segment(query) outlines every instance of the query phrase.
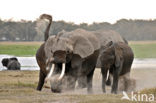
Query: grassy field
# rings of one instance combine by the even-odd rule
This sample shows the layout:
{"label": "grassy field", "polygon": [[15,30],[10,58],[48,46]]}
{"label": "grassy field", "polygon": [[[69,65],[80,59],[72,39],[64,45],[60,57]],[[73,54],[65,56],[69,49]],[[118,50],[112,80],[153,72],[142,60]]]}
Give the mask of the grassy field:
{"label": "grassy field", "polygon": [[[57,94],[59,93],[53,93],[48,89],[44,88],[41,92],[35,90],[38,80],[38,71],[1,71],[0,74],[0,103],[134,103],[131,101],[125,100],[121,100],[122,94],[115,95],[113,94],[107,93],[109,94],[102,94],[95,91],[97,89],[94,89],[94,93],[96,94],[84,94],[83,92],[73,93],[72,92]],[[99,76],[99,72],[100,71],[96,70],[94,78],[94,82],[93,84],[95,88],[97,84],[98,86],[99,91],[101,91],[101,78],[99,82],[98,78]],[[156,97],[156,89],[154,88],[152,89],[145,89],[140,92],[141,93],[155,94]],[[136,75],[141,72],[138,70],[136,71],[132,71],[133,76],[134,75]],[[143,75],[142,74],[147,73],[146,70],[143,70],[141,75],[140,73],[140,77],[146,77]],[[142,103],[147,103],[145,102],[139,102]]]}
{"label": "grassy field", "polygon": [[[34,56],[37,50],[42,43],[43,42],[0,42],[0,54],[6,54],[18,56]],[[140,41],[142,42],[131,42],[129,43],[133,50],[136,58],[156,58],[156,43],[154,40],[153,42],[149,41],[144,42]]]}
{"label": "grassy field", "polygon": [[134,52],[135,57],[138,58],[156,58],[156,42],[155,41],[153,42],[131,42],[129,43],[132,48]]}
{"label": "grassy field", "polygon": [[0,54],[5,54],[19,56],[34,56],[37,50],[42,43],[40,42],[0,42]]}

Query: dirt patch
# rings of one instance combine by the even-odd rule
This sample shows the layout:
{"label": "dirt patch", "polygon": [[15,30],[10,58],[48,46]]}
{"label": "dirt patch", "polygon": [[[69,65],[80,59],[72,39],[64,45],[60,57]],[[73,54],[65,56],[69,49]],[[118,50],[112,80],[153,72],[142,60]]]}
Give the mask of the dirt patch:
{"label": "dirt patch", "polygon": [[[50,89],[48,89],[44,88],[41,92],[35,90],[37,85],[39,72],[37,71],[1,71],[0,74],[0,103],[96,103],[131,103],[131,101],[129,101],[121,100],[122,94],[115,95],[111,94],[110,93],[111,88],[107,86],[107,93],[105,94],[102,93],[101,82],[102,77],[100,71],[100,69],[96,69],[93,82],[93,94],[89,94],[87,93],[87,89],[77,89],[74,91],[65,91],[62,93],[52,93]],[[156,69],[133,69],[130,76],[136,80],[136,90],[140,90],[145,88],[149,88],[156,87]]]}

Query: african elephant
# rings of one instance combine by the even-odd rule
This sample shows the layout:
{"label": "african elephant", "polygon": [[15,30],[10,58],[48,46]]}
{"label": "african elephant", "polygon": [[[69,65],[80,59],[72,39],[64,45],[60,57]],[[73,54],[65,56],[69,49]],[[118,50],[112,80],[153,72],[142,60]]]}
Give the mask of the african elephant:
{"label": "african elephant", "polygon": [[[92,81],[93,75],[96,65],[99,54],[100,44],[96,36],[91,32],[81,29],[76,29],[76,30],[69,32],[64,32],[66,31],[61,32],[54,37],[53,36],[48,38],[48,39],[45,43],[45,47],[44,49],[47,60],[47,70],[50,70],[49,74],[46,79],[47,81],[50,77],[51,85],[51,90],[54,92],[61,92],[62,87],[64,84],[63,79],[67,77],[71,77],[65,82],[68,82],[67,88],[68,89],[74,89],[75,87],[76,80],[81,77],[87,78],[86,82],[87,84],[87,88],[88,92],[92,92]],[[60,75],[59,77],[55,77],[56,75]],[[71,83],[69,79],[73,79]],[[51,76],[52,74],[52,78]]]}
{"label": "african elephant", "polygon": [[[46,69],[46,58],[44,49],[45,45],[45,42],[44,42],[37,51],[36,55],[36,59],[39,66],[40,67],[39,80],[37,88],[37,90],[41,91],[40,90],[42,89],[44,82],[46,75],[47,77],[48,71]],[[49,33],[50,27],[52,23],[52,16],[47,14],[42,14],[39,19],[40,20],[45,20],[45,19],[49,20],[49,24],[48,24],[44,33],[44,41],[48,41],[47,40],[49,37]]]}
{"label": "african elephant", "polygon": [[20,64],[17,58],[15,57],[11,57],[13,58],[6,58],[2,59],[2,62],[3,66],[7,67],[8,70],[20,70],[21,65]]}
{"label": "african elephant", "polygon": [[[98,49],[100,48],[99,43],[97,39],[93,34],[93,33],[82,30],[81,29],[70,32],[62,32],[54,36],[49,37],[49,32],[50,26],[52,22],[52,18],[50,15],[44,14],[40,16],[40,19],[48,19],[49,21],[49,23],[44,34],[45,36],[45,42],[41,45],[36,54],[36,59],[38,64],[40,68],[39,82],[38,83],[37,90],[41,90],[43,86],[44,82],[46,82],[51,76],[53,70],[53,75],[55,74],[59,74],[61,69],[62,70],[65,70],[65,74],[64,78],[68,77],[73,77],[75,80],[80,77],[81,78],[88,78],[87,81],[83,81],[85,82],[88,82],[88,91],[91,91],[92,83],[92,77],[94,70],[97,58],[99,54],[99,50]],[[63,69],[62,68],[62,62],[64,66],[65,63],[66,65],[67,66]],[[74,88],[74,84],[72,87],[71,85],[67,87]],[[95,41],[95,43],[91,43],[91,41]],[[50,69],[48,69],[52,66],[54,68]],[[57,92],[57,88],[56,90],[52,89],[52,90]],[[83,37],[83,35],[86,35],[86,37]],[[76,74],[72,74],[75,72],[76,72]],[[45,77],[47,77],[46,81],[45,78]],[[55,68],[54,66],[55,63]],[[62,78],[62,73],[61,76]],[[75,82],[74,80],[74,82],[73,85]],[[56,83],[51,83],[54,84]]]}
{"label": "african elephant", "polygon": [[[116,43],[113,43],[112,41],[110,42],[104,47],[103,48],[102,54],[100,58],[101,62],[101,66],[102,80],[102,86],[103,92],[106,92],[105,88],[107,73],[109,70],[109,73],[113,75],[113,83],[111,92],[116,94],[117,93],[118,85],[119,76],[124,76],[122,75],[128,74],[130,73],[131,67],[134,57],[134,55],[132,49],[125,43],[120,42]],[[126,82],[129,78],[129,76],[124,78],[125,79],[125,91],[127,90],[126,85],[127,83]]]}
{"label": "african elephant", "polygon": [[[106,46],[108,42],[109,43],[111,41],[113,41],[115,43],[120,42],[124,42],[122,43],[128,44],[128,41],[118,33],[116,31],[110,30],[95,30],[97,31],[92,31],[93,34],[97,37],[100,42],[100,51],[96,66],[97,68],[101,68],[101,62],[100,58],[102,54],[103,48],[102,47]],[[78,80],[78,87],[81,88],[85,88],[86,86],[85,82],[83,81],[86,81],[86,78],[82,77],[84,78],[80,78],[80,80]]]}
{"label": "african elephant", "polygon": [[[47,63],[46,59],[47,61],[45,54],[44,47],[45,49],[45,43],[43,43],[38,50],[36,54],[36,59],[38,64],[40,68],[39,82],[37,88],[37,90],[41,90],[43,86],[45,78],[47,75],[49,71],[46,70],[46,64],[47,66],[46,61]],[[100,31],[102,30],[97,30],[99,31],[91,32],[99,39],[101,46],[102,46],[109,42],[110,41],[116,42],[120,41],[121,42],[125,42],[125,40],[120,36],[121,35],[115,32],[116,31],[108,30],[109,31],[104,30]],[[45,42],[46,42],[49,36],[49,31],[52,21],[52,17],[50,15],[44,14],[40,16],[40,19],[48,19],[49,21],[49,23],[45,31]],[[84,87],[86,86],[85,81],[87,80],[86,77],[80,77],[78,80],[78,85],[79,83],[80,87]],[[99,58],[100,56],[99,54],[97,66],[95,67],[100,67],[100,62]]]}

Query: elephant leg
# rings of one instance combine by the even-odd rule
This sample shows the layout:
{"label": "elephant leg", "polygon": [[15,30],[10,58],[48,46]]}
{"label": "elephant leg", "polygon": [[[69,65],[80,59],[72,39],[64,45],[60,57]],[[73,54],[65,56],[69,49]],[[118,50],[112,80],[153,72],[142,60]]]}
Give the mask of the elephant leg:
{"label": "elephant leg", "polygon": [[111,93],[117,94],[118,87],[119,75],[121,71],[122,67],[122,61],[119,67],[117,67],[113,68],[113,83]]}
{"label": "elephant leg", "polygon": [[102,89],[104,94],[106,91],[105,87],[106,83],[107,73],[108,70],[104,68],[101,68],[102,78]]}
{"label": "elephant leg", "polygon": [[113,83],[111,93],[117,94],[118,85],[118,81],[119,77],[118,72],[117,70],[114,70],[113,75]]}
{"label": "elephant leg", "polygon": [[87,80],[86,76],[80,76],[78,79],[78,88],[86,88],[87,86],[86,82]]}
{"label": "elephant leg", "polygon": [[44,84],[44,82],[46,75],[40,70],[39,78],[38,87],[37,85],[37,90],[41,91]]}
{"label": "elephant leg", "polygon": [[87,75],[87,89],[88,93],[92,93],[93,92],[92,88],[92,84],[93,76],[95,68]]}

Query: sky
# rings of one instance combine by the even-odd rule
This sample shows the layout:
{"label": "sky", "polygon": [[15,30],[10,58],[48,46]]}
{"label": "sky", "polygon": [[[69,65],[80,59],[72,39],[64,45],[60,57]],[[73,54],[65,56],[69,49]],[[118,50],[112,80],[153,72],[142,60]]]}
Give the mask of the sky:
{"label": "sky", "polygon": [[53,18],[54,21],[63,20],[67,22],[73,22],[77,24],[82,23],[88,23],[90,24],[94,22],[104,22],[115,23],[117,20],[122,19],[145,19],[143,20],[152,19],[156,19],[156,0],[2,0],[0,3],[0,18],[3,20],[13,19],[13,20],[17,21],[22,19],[27,20],[36,20],[40,15],[44,13],[50,14],[54,17]]}

